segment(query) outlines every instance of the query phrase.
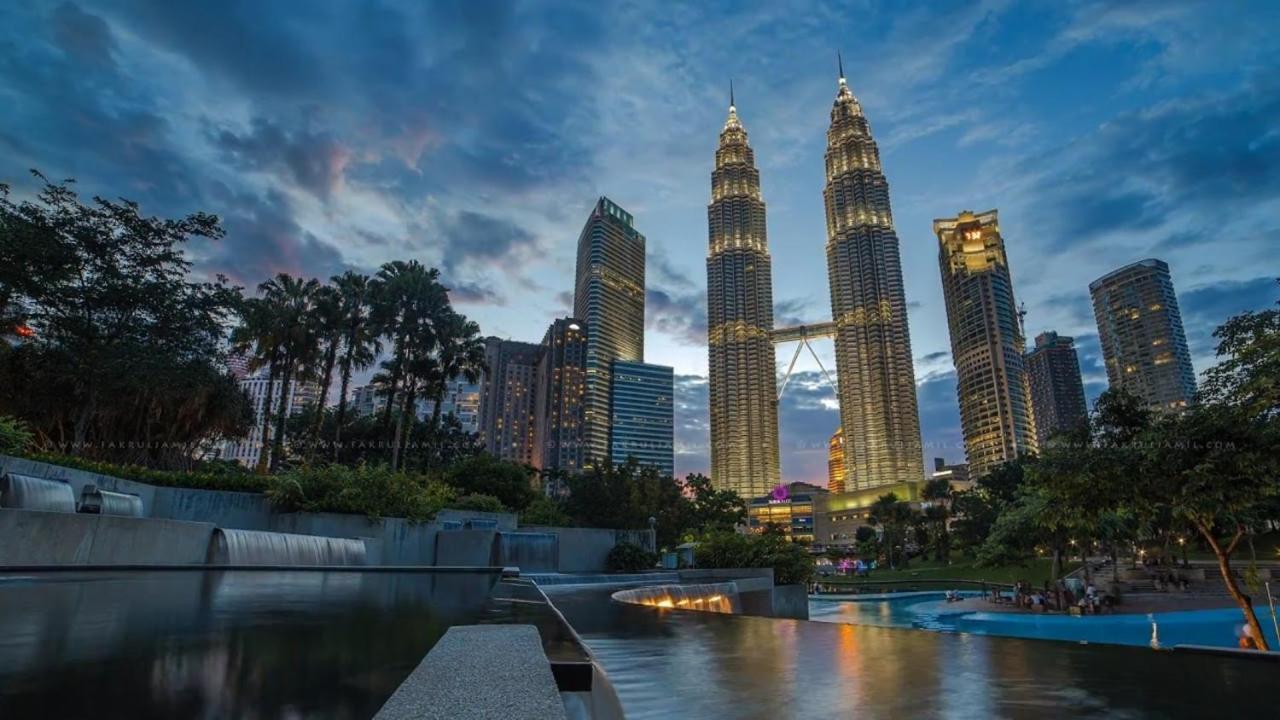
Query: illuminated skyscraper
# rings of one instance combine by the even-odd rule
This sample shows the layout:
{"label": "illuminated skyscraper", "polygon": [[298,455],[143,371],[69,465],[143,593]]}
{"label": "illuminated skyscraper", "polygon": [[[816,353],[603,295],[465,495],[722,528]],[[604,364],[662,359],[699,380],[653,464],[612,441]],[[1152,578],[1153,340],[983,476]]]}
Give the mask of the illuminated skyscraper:
{"label": "illuminated skyscraper", "polygon": [[859,103],[847,86],[842,67],[827,136],[825,202],[828,240],[826,247],[833,320],[836,326],[835,341],[841,422],[845,438],[846,489],[853,491],[902,482],[921,480],[923,472],[916,392],[898,239],[894,228],[887,183],[882,171],[878,149]]}
{"label": "illuminated skyscraper", "polygon": [[1196,383],[1176,296],[1167,264],[1157,259],[1146,259],[1115,270],[1089,285],[1110,387],[1123,389],[1144,399],[1152,410],[1177,411],[1186,408],[1194,399]]}
{"label": "illuminated skyscraper", "polygon": [[590,465],[610,459],[610,381],[612,364],[615,360],[643,362],[645,287],[645,237],[635,230],[633,216],[605,197],[600,197],[579,237],[574,298],[574,316],[586,323],[587,335],[585,395],[583,425],[583,465]]}
{"label": "illuminated skyscraper", "polygon": [[562,470],[568,473],[578,472],[581,468],[581,444],[587,339],[586,329],[580,320],[569,318],[558,319],[549,327],[543,341],[541,355],[536,366],[535,435],[533,465],[542,470]]}
{"label": "illuminated skyscraper", "polygon": [[828,467],[829,472],[827,489],[833,493],[840,493],[845,491],[845,483],[846,463],[844,449],[844,438],[842,429],[838,428],[829,440]]}
{"label": "illuminated skyscraper", "polygon": [[979,214],[964,210],[956,218],[936,219],[932,224],[939,241],[939,260],[953,356],[957,377],[957,392],[967,460],[972,477],[979,478],[999,464],[1037,450],[1033,411],[1024,364],[1025,343],[1003,240],[999,231],[996,209]]}
{"label": "illuminated skyscraper", "polygon": [[497,457],[526,465],[533,461],[534,435],[534,373],[540,350],[539,345],[490,337],[485,340],[487,370],[481,384],[479,423],[480,438],[487,452]]}
{"label": "illuminated skyscraper", "polygon": [[780,483],[776,372],[771,334],[773,327],[771,263],[767,242],[765,207],[760,191],[759,175],[747,134],[736,113],[732,93],[728,117],[720,135],[712,178],[712,199],[708,207],[709,243],[707,262],[711,476],[716,488],[733,490],[746,499],[763,496]]}
{"label": "illuminated skyscraper", "polygon": [[1026,369],[1034,413],[1038,444],[1043,448],[1051,436],[1080,426],[1087,421],[1087,408],[1077,354],[1071,337],[1060,336],[1054,331],[1042,333],[1035,338],[1035,347],[1026,354]]}

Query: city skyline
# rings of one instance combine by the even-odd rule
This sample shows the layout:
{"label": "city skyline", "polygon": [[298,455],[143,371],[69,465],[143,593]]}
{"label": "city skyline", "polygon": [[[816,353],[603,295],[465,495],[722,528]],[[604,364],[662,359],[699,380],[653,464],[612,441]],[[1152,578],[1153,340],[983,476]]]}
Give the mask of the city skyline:
{"label": "city skyline", "polygon": [[[960,207],[1000,207],[1030,335],[1050,330],[1076,338],[1089,401],[1106,385],[1087,283],[1127,263],[1154,256],[1171,265],[1194,366],[1203,371],[1212,355],[1211,328],[1235,312],[1270,305],[1279,189],[1267,172],[1280,155],[1271,126],[1280,92],[1255,69],[1276,55],[1257,16],[1277,11],[1265,3],[1226,19],[1195,6],[1030,9],[983,3],[895,16],[876,6],[854,10],[759,9],[731,19],[722,7],[684,8],[674,24],[630,6],[601,12],[510,10],[475,17],[457,9],[378,6],[357,17],[329,8],[330,37],[316,22],[255,7],[249,36],[226,31],[247,9],[206,17],[199,8],[36,3],[3,11],[16,31],[0,62],[32,70],[0,76],[13,113],[0,121],[1,177],[20,195],[33,187],[25,168],[78,179],[81,192],[121,192],[161,216],[202,209],[223,216],[229,235],[220,245],[191,247],[200,272],[225,272],[250,287],[280,270],[326,276],[346,267],[366,269],[407,253],[440,267],[461,310],[480,322],[485,334],[537,343],[548,322],[571,313],[564,296],[582,216],[605,193],[630,210],[649,241],[647,360],[677,368],[677,472],[708,471],[704,288],[706,180],[730,74],[768,187],[777,326],[826,319],[821,213],[822,139],[837,49],[865,48],[845,72],[875,125],[895,201],[926,456],[963,457],[931,219]],[[780,407],[784,480],[823,482],[828,439],[838,424],[833,396],[815,365],[804,364]],[[425,31],[435,40],[410,47],[403,38]],[[269,67],[249,62],[267,48],[274,53]],[[835,367],[830,343],[818,344],[825,365]],[[967,102],[975,85],[994,102]],[[468,38],[466,50],[446,41],[453,33]]]}

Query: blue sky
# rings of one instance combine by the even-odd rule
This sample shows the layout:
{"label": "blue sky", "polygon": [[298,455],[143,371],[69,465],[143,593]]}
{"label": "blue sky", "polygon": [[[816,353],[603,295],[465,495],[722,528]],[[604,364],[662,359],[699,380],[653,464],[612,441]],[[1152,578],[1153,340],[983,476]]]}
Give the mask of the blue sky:
{"label": "blue sky", "polygon": [[[441,267],[459,307],[492,334],[536,341],[552,318],[568,311],[576,236],[596,196],[606,194],[633,213],[649,244],[648,360],[677,368],[677,471],[706,470],[705,216],[716,137],[725,117],[730,77],[762,172],[780,322],[829,319],[822,199],[824,134],[835,89],[836,50],[879,140],[900,236],[927,455],[963,458],[932,218],[998,207],[1018,298],[1026,304],[1029,336],[1050,328],[1077,338],[1090,399],[1106,387],[1086,284],[1115,266],[1153,255],[1170,262],[1198,372],[1212,363],[1212,327],[1233,313],[1273,303],[1280,262],[1280,11],[1278,3],[1085,2],[783,3],[231,2],[8,2],[0,12],[0,178],[29,193],[28,167],[77,180],[83,192],[130,197],[154,214],[216,212],[228,231],[223,242],[190,248],[201,273],[223,272],[250,288],[278,270],[324,276],[349,268],[368,270],[390,259],[414,258]],[[824,480],[826,439],[838,423],[832,396],[811,359],[803,359],[781,407],[785,478]]]}

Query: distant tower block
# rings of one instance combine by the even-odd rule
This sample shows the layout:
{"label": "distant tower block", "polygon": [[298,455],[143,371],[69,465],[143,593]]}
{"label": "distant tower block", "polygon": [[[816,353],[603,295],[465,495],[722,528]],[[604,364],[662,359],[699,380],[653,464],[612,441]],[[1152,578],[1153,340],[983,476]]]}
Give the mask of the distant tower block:
{"label": "distant tower block", "polygon": [[1037,450],[1033,410],[1024,363],[1025,343],[997,212],[992,210],[978,214],[963,210],[957,217],[934,220],[933,228],[939,242],[939,263],[957,381],[960,414],[970,474],[976,480],[1001,463]]}

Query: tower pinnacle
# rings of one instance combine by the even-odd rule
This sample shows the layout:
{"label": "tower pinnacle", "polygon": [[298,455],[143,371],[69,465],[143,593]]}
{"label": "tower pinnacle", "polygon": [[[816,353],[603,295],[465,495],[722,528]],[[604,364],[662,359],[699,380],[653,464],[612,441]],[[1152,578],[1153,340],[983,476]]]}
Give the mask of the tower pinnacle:
{"label": "tower pinnacle", "polygon": [[730,78],[730,110],[735,109],[736,105],[734,98],[733,80]]}
{"label": "tower pinnacle", "polygon": [[838,80],[841,85],[845,84],[845,75],[843,70],[842,57],[840,52],[838,49],[837,53],[838,61]]}

